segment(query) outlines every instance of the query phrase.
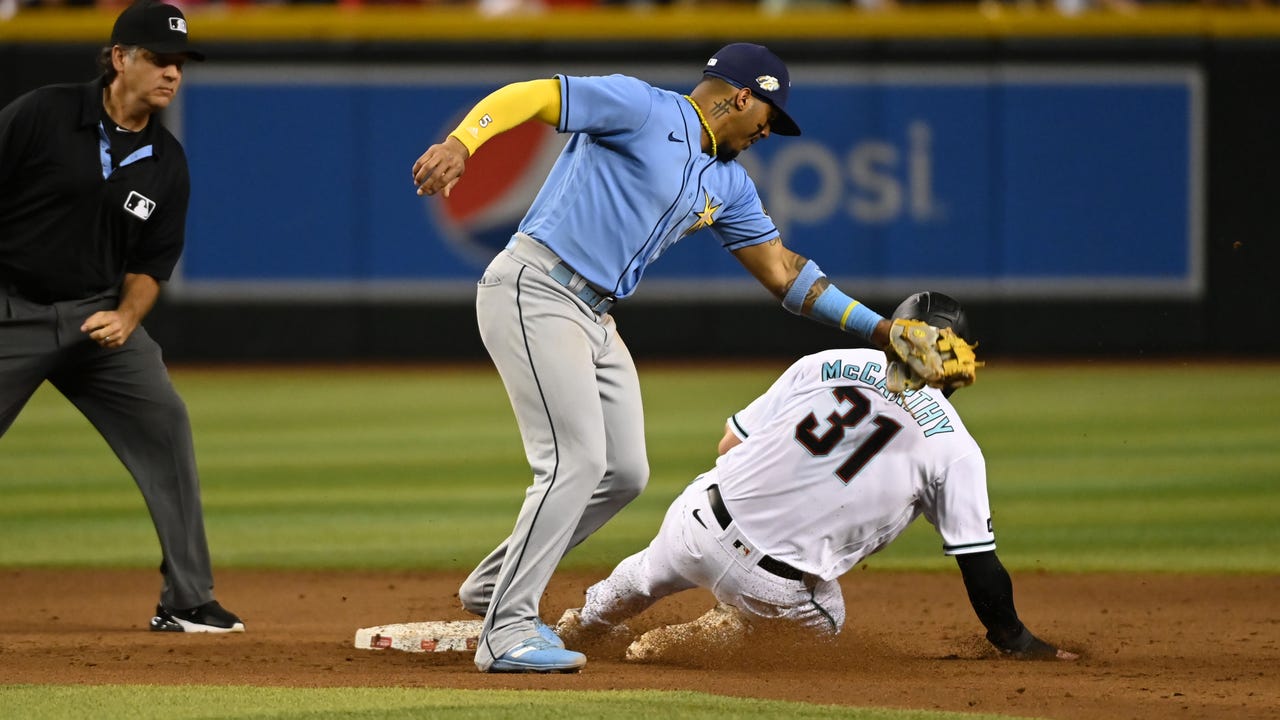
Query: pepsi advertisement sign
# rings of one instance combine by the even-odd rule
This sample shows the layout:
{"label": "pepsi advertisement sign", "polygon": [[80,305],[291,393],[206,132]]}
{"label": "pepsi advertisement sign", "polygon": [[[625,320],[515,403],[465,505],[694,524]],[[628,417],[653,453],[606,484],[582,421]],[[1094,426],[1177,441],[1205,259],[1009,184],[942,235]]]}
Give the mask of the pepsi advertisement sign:
{"label": "pepsi advertisement sign", "polygon": [[[789,112],[803,128],[802,137],[772,137],[740,156],[788,247],[814,260],[853,293],[910,293],[925,285],[971,297],[1194,297],[1203,292],[1203,78],[1194,66],[1088,68],[1058,66],[888,67],[796,65]],[[684,67],[532,68],[281,67],[197,68],[170,114],[170,125],[187,150],[193,180],[186,249],[172,291],[203,298],[469,298],[484,267],[509,239],[567,138],[534,121],[493,139],[479,151],[449,199],[417,197],[410,174],[412,163],[430,145],[442,139],[477,101],[504,83],[551,75],[623,72],[673,90],[688,91],[698,78]],[[740,265],[708,234],[695,234],[673,247],[646,272],[635,299],[768,298]]]}

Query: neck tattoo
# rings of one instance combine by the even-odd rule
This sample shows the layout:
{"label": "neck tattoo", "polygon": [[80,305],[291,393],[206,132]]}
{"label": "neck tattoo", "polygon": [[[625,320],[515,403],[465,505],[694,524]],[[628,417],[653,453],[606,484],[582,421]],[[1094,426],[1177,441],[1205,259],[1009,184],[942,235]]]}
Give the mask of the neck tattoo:
{"label": "neck tattoo", "polygon": [[696,113],[702,127],[709,137],[711,146],[710,153],[713,158],[717,156],[718,147],[716,138],[714,133],[711,129],[701,109],[690,95],[683,96],[689,101]]}

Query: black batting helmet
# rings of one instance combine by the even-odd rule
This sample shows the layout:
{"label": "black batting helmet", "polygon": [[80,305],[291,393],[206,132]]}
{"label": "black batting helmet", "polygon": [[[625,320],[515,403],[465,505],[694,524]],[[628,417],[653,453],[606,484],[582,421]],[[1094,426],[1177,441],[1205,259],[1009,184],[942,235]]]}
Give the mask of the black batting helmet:
{"label": "black batting helmet", "polygon": [[[956,334],[965,339],[969,339],[969,328],[967,316],[957,300],[940,292],[926,291],[911,295],[896,308],[893,314],[893,318],[920,320],[934,327],[941,328],[952,328]],[[944,392],[944,396],[949,397],[955,389],[947,388]]]}

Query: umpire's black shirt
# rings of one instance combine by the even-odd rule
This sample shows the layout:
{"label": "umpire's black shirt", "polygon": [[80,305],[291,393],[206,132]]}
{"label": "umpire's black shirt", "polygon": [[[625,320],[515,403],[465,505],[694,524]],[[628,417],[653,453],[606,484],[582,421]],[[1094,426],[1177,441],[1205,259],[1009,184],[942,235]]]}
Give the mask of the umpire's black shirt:
{"label": "umpire's black shirt", "polygon": [[117,127],[103,109],[103,78],[83,84],[47,86],[30,92],[0,110],[0,288],[41,303],[86,298],[119,286],[126,272],[168,279],[182,251],[189,192],[188,166],[181,146],[153,115],[144,129],[134,134]]}

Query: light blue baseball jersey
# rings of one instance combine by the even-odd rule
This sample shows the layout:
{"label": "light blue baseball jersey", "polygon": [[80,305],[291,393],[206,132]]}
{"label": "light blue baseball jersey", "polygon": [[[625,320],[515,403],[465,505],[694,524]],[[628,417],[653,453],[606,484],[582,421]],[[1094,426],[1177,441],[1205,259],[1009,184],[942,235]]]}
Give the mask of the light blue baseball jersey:
{"label": "light blue baseball jersey", "polygon": [[701,125],[694,107],[682,94],[654,87],[636,78],[620,75],[604,77],[574,77],[561,75],[561,117],[558,132],[573,133],[518,229],[546,245],[591,283],[621,299],[633,293],[645,270],[673,244],[696,231],[707,229],[729,251],[771,240],[780,234],[763,208],[756,187],[739,162],[720,162],[701,151]]}

